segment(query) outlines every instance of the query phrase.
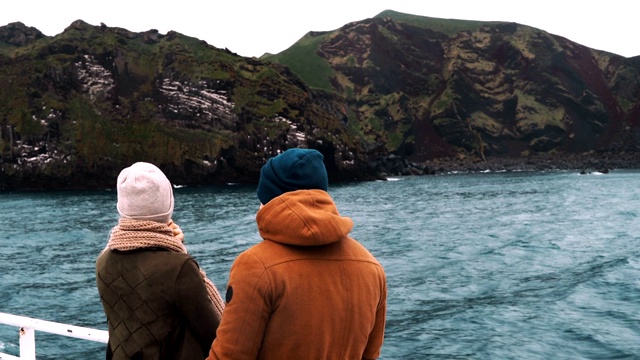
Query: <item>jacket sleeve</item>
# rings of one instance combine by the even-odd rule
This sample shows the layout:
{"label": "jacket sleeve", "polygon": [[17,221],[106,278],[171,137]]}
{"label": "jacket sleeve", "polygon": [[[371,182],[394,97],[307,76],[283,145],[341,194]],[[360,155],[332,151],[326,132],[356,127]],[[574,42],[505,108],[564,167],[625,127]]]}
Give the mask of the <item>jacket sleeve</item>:
{"label": "jacket sleeve", "polygon": [[252,254],[245,252],[238,256],[230,270],[229,280],[227,289],[225,309],[216,339],[212,345],[208,359],[257,359],[271,310],[271,283],[264,265]]}
{"label": "jacket sleeve", "polygon": [[380,356],[381,347],[383,346],[386,318],[387,298],[387,290],[386,277],[383,272],[380,277],[381,285],[381,295],[376,313],[376,316],[374,326],[369,336],[368,342],[365,348],[362,358],[367,360],[376,359]]}
{"label": "jacket sleeve", "polygon": [[195,260],[191,258],[184,263],[177,278],[176,287],[176,302],[178,310],[187,323],[189,328],[203,348],[204,355],[216,336],[216,331],[220,322],[214,308],[198,266]]}

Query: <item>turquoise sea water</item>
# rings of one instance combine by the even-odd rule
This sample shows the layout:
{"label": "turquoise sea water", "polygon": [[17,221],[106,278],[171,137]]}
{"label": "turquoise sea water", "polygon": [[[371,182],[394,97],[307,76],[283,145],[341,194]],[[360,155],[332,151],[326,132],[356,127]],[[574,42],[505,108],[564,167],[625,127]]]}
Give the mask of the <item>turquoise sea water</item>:
{"label": "turquoise sea water", "polygon": [[[329,190],[343,215],[352,217],[355,223],[353,235],[379,259],[387,272],[389,287],[387,330],[382,359],[639,359],[640,351],[640,171],[614,171],[605,175],[579,175],[573,172],[467,174],[398,178],[393,181],[331,185]],[[95,285],[94,262],[117,218],[115,191],[86,192],[0,193],[0,311],[75,325],[107,329]],[[258,205],[254,186],[176,188],[175,220],[185,230],[187,247],[223,294],[230,265],[237,254],[260,240],[254,223]],[[104,359],[104,344],[36,332],[38,359]],[[18,337],[16,328],[0,325],[0,351],[18,355]]]}

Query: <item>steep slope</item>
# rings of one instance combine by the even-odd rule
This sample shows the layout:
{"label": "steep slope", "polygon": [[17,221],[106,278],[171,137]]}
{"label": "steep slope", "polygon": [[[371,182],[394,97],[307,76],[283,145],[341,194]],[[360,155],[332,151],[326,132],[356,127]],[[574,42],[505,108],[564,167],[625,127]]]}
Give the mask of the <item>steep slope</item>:
{"label": "steep slope", "polygon": [[196,39],[173,32],[163,35],[154,30],[143,33],[133,33],[124,29],[90,25],[78,20],[56,37],[46,37],[36,30],[17,22],[0,28],[0,120],[0,188],[51,188],[112,186],[119,170],[135,161],[151,161],[161,167],[174,182],[184,184],[200,184],[256,181],[261,166],[268,158],[289,147],[300,146],[316,148],[324,154],[331,179],[368,179],[374,175],[356,137],[346,127],[346,103],[339,96],[310,88],[285,67],[239,56],[226,50],[220,50]]}
{"label": "steep slope", "polygon": [[[536,155],[580,154],[597,152],[625,156],[638,151],[640,83],[638,58],[627,59],[613,54],[590,49],[561,37],[530,27],[517,24],[437,19],[386,11],[373,18],[351,23],[331,32],[311,33],[280,54],[268,55],[262,59],[287,65],[311,86],[338,93],[348,100],[350,125],[365,138],[370,147],[382,154],[394,153],[419,162],[446,157],[485,160],[499,158],[524,158]],[[630,158],[639,166],[637,155]]]}
{"label": "steep slope", "polygon": [[119,170],[135,161],[151,161],[158,165],[178,184],[256,182],[261,165],[271,156],[294,145],[316,148],[324,154],[331,180],[366,180],[390,174],[422,174],[448,170],[497,168],[510,164],[514,167],[640,167],[640,57],[630,58],[590,49],[553,34],[514,23],[466,21],[423,17],[386,10],[374,18],[353,22],[331,32],[311,32],[280,54],[248,59],[173,31],[164,35],[155,30],[140,33],[77,21],[53,38],[18,22],[0,28],[0,155],[0,189],[111,187]]}

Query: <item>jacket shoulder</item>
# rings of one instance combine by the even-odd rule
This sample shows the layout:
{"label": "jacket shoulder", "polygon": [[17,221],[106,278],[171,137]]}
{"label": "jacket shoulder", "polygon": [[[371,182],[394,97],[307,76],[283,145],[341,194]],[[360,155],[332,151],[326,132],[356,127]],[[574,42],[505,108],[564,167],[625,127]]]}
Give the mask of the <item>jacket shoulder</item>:
{"label": "jacket shoulder", "polygon": [[159,249],[150,249],[126,251],[116,251],[107,249],[100,254],[96,262],[96,272],[107,281],[110,276],[116,277],[125,274],[138,274],[144,278],[154,277],[157,278],[164,278],[167,282],[171,279],[175,280],[186,264],[193,263],[195,267],[199,267],[195,259],[188,254],[175,252]]}

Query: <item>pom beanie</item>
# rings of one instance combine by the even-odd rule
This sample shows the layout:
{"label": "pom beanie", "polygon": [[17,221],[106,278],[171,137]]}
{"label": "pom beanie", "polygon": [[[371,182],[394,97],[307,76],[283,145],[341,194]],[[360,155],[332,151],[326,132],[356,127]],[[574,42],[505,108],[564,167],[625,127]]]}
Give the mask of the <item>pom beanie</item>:
{"label": "pom beanie", "polygon": [[315,149],[292,148],[276,156],[269,159],[266,164],[262,167],[257,192],[257,196],[262,204],[266,204],[274,198],[286,192],[305,189],[318,189],[327,191],[328,185],[328,177],[323,161],[323,155]]}
{"label": "pom beanie", "polygon": [[174,206],[174,201],[172,187],[171,183],[160,169],[153,164],[142,162],[137,162],[121,171],[117,179],[117,189],[118,197],[117,208],[121,217],[140,220],[149,220],[164,223],[168,223],[171,218]]}

